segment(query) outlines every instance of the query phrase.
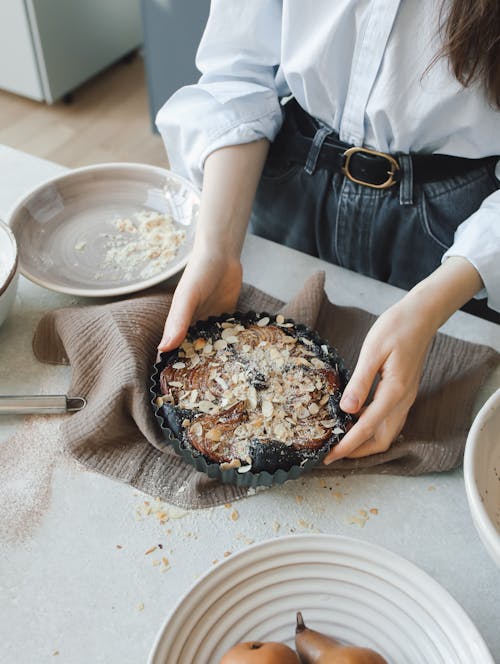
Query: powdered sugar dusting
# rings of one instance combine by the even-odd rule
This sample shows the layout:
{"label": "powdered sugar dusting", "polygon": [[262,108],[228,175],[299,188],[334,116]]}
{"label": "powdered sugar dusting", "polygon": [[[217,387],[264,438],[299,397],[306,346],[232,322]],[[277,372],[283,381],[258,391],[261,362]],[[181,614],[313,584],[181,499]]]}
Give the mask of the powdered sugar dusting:
{"label": "powdered sugar dusting", "polygon": [[22,541],[30,535],[39,523],[50,502],[52,473],[57,459],[63,457],[63,446],[60,428],[63,418],[50,416],[44,417],[28,417],[18,430],[8,439],[0,444],[0,503],[2,507],[2,515],[0,519],[0,538],[4,541]]}

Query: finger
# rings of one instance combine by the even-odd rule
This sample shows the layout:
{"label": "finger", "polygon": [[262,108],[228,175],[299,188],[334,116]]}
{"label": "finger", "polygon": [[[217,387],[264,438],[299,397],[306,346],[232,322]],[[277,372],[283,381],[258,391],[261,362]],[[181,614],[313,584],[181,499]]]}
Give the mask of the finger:
{"label": "finger", "polygon": [[164,328],[162,338],[157,348],[163,353],[179,346],[185,337],[190,324],[198,304],[198,295],[191,289],[186,288],[180,283],[175,292],[167,319]]}
{"label": "finger", "polygon": [[400,434],[406,420],[406,411],[402,416],[398,413],[384,421],[373,437],[361,445],[348,455],[348,458],[358,458],[387,451],[396,440]]}
{"label": "finger", "polygon": [[[332,448],[326,456],[323,461],[323,465],[328,465],[340,459],[350,455],[350,447],[343,446],[345,438],[343,440]],[[374,436],[368,433],[366,438],[360,442],[358,442],[355,448],[360,447],[374,440]]]}
{"label": "finger", "polygon": [[346,457],[352,459],[360,458],[374,454],[381,453],[386,451],[390,448],[392,441],[383,441],[377,440],[374,436],[360,446]]}
{"label": "finger", "polygon": [[380,353],[380,349],[374,349],[369,341],[365,340],[363,345],[354,371],[345,389],[340,402],[341,409],[349,413],[357,413],[365,402],[378,372],[386,359],[384,355]]}
{"label": "finger", "polygon": [[379,444],[375,438],[376,437],[372,437],[369,439],[350,454],[346,457],[352,459],[367,456],[374,453],[377,448]]}
{"label": "finger", "polygon": [[[407,406],[406,410],[399,408],[401,396],[400,390],[393,386],[384,386],[381,381],[377,389],[374,400],[365,410],[357,421],[338,445],[334,447],[325,459],[325,463],[330,463],[338,459],[349,455],[356,449],[373,437],[378,429],[393,410],[395,410],[393,417],[390,421],[394,422],[394,417],[399,424],[403,412],[407,412]],[[377,438],[381,440],[381,432]]]}

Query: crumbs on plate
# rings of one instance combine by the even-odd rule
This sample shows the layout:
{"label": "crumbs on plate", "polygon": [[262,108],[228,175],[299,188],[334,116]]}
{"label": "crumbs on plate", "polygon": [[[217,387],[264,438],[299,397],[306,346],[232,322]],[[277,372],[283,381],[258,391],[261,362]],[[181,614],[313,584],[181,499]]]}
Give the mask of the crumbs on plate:
{"label": "crumbs on plate", "polygon": [[[177,255],[179,249],[186,240],[186,231],[175,224],[173,218],[169,215],[154,211],[143,210],[128,217],[115,219],[112,223],[117,232],[100,234],[104,241],[104,248],[105,252],[103,264],[107,272],[111,271],[116,272],[116,279],[121,279],[129,280],[139,278],[146,279],[164,271]],[[82,252],[87,249],[87,240],[80,240],[75,245],[75,251]],[[97,273],[95,279],[102,278],[102,273]]]}

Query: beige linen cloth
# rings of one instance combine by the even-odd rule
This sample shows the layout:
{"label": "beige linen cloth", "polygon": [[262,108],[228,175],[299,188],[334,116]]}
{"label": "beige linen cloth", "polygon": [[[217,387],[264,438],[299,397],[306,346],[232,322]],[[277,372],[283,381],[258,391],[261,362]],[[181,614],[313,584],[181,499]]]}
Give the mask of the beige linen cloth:
{"label": "beige linen cloth", "polygon": [[[200,508],[228,502],[248,494],[248,489],[219,484],[182,461],[164,440],[150,404],[150,379],[163,324],[171,302],[171,293],[156,292],[108,304],[61,309],[46,314],[37,327],[33,343],[35,355],[42,362],[70,364],[73,370],[69,394],[83,396],[89,401],[86,408],[63,421],[63,433],[67,451],[88,468],[130,484],[147,493],[183,507]],[[356,460],[343,459],[320,471],[324,473],[360,472],[411,475],[452,469],[461,463],[476,393],[491,369],[499,364],[499,354],[487,347],[472,344],[439,334],[434,341],[428,356],[418,397],[410,413],[401,438],[387,452]],[[362,310],[336,306],[328,300],[324,291],[324,273],[317,273],[310,278],[296,297],[287,305],[251,286],[244,284],[237,308],[241,311],[251,310],[282,313],[315,329],[337,349],[350,370],[354,367],[363,339],[376,317]]]}

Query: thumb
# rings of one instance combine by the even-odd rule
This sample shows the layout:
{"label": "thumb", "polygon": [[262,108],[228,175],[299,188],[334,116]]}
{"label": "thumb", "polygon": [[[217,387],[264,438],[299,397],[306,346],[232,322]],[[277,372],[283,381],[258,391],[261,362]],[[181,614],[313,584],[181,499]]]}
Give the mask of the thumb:
{"label": "thumb", "polygon": [[376,376],[384,361],[382,355],[378,352],[365,340],[363,345],[354,371],[345,389],[339,405],[343,411],[350,413],[357,413],[361,408],[367,399]]}
{"label": "thumb", "polygon": [[166,320],[162,337],[157,350],[164,352],[171,350],[179,346],[185,337],[188,329],[197,307],[197,299],[194,293],[183,289],[178,286],[174,295],[169,313]]}

